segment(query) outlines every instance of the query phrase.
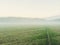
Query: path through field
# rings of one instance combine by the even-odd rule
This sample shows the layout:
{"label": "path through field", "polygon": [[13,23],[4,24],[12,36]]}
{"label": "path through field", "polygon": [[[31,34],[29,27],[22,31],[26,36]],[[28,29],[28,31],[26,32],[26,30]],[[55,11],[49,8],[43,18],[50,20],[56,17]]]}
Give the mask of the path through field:
{"label": "path through field", "polygon": [[49,33],[49,29],[47,27],[46,31],[47,33],[47,37],[48,43],[47,41],[48,45],[51,45],[51,42]]}

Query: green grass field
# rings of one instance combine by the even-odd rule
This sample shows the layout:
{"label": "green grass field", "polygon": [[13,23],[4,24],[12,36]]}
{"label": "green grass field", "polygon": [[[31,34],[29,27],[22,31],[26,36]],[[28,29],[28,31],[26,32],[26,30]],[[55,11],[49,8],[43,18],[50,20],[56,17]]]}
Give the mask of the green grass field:
{"label": "green grass field", "polygon": [[32,26],[0,26],[0,45],[60,45],[60,30],[59,26],[41,26],[43,25],[39,26],[33,25],[35,26],[30,25]]}

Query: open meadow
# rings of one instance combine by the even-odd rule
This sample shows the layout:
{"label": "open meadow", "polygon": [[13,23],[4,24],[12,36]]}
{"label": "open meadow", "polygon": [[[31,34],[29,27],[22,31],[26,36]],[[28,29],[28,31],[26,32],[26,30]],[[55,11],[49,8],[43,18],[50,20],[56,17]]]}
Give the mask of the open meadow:
{"label": "open meadow", "polygon": [[49,26],[43,25],[22,25],[24,26],[18,25],[12,26],[11,24],[10,26],[8,25],[6,26],[5,24],[4,26],[0,26],[0,45],[60,45],[60,27],[57,25],[53,26],[49,25],[51,26],[47,25]]}

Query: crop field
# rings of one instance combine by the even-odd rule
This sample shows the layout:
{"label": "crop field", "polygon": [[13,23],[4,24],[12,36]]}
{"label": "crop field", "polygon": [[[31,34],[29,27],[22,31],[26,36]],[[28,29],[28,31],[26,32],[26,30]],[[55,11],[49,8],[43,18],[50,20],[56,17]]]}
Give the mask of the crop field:
{"label": "crop field", "polygon": [[40,26],[36,25],[24,26],[20,26],[16,25],[18,26],[0,26],[0,45],[60,45],[60,26],[56,25],[58,26],[54,25],[56,26],[52,26],[50,25],[51,26],[38,25]]}

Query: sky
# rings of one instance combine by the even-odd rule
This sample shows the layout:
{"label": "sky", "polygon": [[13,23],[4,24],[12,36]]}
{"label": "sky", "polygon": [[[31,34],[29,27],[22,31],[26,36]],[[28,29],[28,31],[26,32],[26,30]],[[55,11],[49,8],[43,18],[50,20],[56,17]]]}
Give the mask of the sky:
{"label": "sky", "polygon": [[0,0],[0,17],[25,17],[38,18],[43,18],[47,17],[56,16],[60,15],[60,0]]}

